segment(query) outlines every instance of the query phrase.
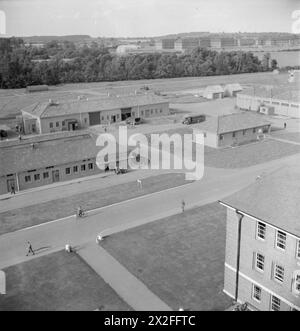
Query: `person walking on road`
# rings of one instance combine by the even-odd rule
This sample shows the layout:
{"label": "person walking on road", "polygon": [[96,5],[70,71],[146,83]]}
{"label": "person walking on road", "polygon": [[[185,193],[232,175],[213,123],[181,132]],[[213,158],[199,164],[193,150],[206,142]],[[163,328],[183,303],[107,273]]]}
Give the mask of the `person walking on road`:
{"label": "person walking on road", "polygon": [[28,241],[27,243],[28,247],[26,256],[29,256],[30,254],[35,255],[35,253],[30,242]]}
{"label": "person walking on road", "polygon": [[185,210],[185,202],[183,199],[181,204],[182,210],[183,213]]}

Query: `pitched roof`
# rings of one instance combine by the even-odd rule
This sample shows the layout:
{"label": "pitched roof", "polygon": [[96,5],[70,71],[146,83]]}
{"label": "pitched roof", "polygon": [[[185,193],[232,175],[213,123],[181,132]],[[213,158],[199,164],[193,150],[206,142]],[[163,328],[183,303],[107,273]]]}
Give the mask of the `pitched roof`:
{"label": "pitched roof", "polygon": [[212,86],[207,86],[204,91],[204,93],[224,93],[224,90],[222,86],[220,85],[210,85]]}
{"label": "pitched roof", "polygon": [[205,132],[212,132],[217,134],[221,134],[243,130],[248,129],[260,127],[268,125],[271,125],[271,123],[263,118],[262,115],[255,114],[247,112],[241,113],[236,113],[215,117],[209,117],[206,121],[195,126],[195,129]]}
{"label": "pitched roof", "polygon": [[81,133],[81,134],[69,136],[52,137],[49,135],[47,140],[44,136],[40,141],[36,140],[34,142],[30,139],[18,142],[4,144],[6,143],[0,144],[0,157],[1,161],[0,166],[0,176],[37,169],[50,166],[60,165],[95,157],[100,149],[96,147],[95,142],[88,133]]}
{"label": "pitched roof", "polygon": [[268,87],[254,86],[256,87],[248,88],[241,93],[243,95],[247,95],[256,97],[261,98],[265,98],[269,99],[271,98],[277,100],[283,100],[298,103],[300,102],[300,94],[299,90],[292,90],[289,88],[282,88],[274,87],[270,86]]}
{"label": "pitched roof", "polygon": [[25,108],[21,110],[32,115],[43,118],[59,116],[70,114],[86,113],[91,112],[109,110],[139,106],[147,105],[165,103],[169,102],[160,97],[153,94],[144,94],[146,95],[122,96],[118,97],[114,96],[107,98],[79,99],[70,101],[54,102],[50,101],[41,103],[37,103]]}
{"label": "pitched roof", "polygon": [[299,218],[300,212],[300,206],[299,202],[300,198],[300,171],[298,166],[285,167],[278,170],[257,181],[243,190],[231,196],[226,198],[221,201],[227,205],[237,209],[242,212],[266,222],[278,228],[300,237],[300,222]]}
{"label": "pitched roof", "polygon": [[243,90],[242,86],[238,83],[231,83],[233,84],[229,84],[225,85],[225,89],[224,87],[225,90],[237,91],[241,91]]}

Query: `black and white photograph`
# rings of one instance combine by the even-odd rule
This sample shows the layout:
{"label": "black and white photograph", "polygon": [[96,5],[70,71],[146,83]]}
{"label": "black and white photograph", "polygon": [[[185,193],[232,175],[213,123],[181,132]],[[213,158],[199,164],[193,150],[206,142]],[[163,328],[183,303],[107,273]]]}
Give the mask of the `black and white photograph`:
{"label": "black and white photograph", "polygon": [[242,311],[300,311],[300,1],[295,0],[0,0],[0,311],[91,311],[99,314],[98,326],[126,328],[159,327],[200,327],[199,312]]}

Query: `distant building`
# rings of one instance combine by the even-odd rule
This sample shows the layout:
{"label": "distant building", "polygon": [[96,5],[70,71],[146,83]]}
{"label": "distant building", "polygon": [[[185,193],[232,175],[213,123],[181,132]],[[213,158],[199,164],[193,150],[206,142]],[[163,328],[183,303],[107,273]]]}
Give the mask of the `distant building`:
{"label": "distant building", "polygon": [[224,97],[225,92],[222,86],[220,85],[213,85],[211,86],[207,86],[204,91],[203,93],[203,97],[207,99],[220,99]]}
{"label": "distant building", "polygon": [[[82,132],[63,132],[27,138],[20,140],[0,141],[0,157],[1,161],[0,174],[0,194],[10,193],[13,187],[16,191],[20,191],[64,181],[67,181],[83,177],[99,174],[104,171],[99,169],[96,164],[96,159],[97,155],[100,150],[96,145],[96,141],[89,133]],[[128,155],[116,155],[117,162],[128,162]],[[107,162],[103,164],[103,168],[114,170],[116,165]]]}
{"label": "distant building", "polygon": [[232,97],[236,97],[238,93],[242,91],[243,89],[240,84],[236,83],[232,84],[228,84],[224,87],[225,95],[226,96]]}
{"label": "distant building", "polygon": [[271,123],[263,118],[259,115],[247,113],[237,113],[215,117],[210,117],[204,122],[195,126],[193,133],[195,134],[200,133],[204,133],[204,142],[206,146],[216,148],[233,146],[257,140],[263,133],[269,133],[271,128]]}
{"label": "distant building", "polygon": [[224,292],[238,303],[247,303],[249,310],[274,311],[300,311],[300,233],[299,220],[300,210],[299,197],[300,187],[300,172],[298,166],[283,168],[269,175],[260,178],[252,185],[228,198],[222,199],[221,204],[227,208],[226,252],[225,261],[225,271]]}
{"label": "distant building", "polygon": [[174,38],[168,38],[164,39],[156,40],[155,45],[157,50],[173,50],[175,49],[175,45],[176,39]]}
{"label": "distant building", "polygon": [[276,115],[280,115],[297,118],[300,118],[300,95],[299,91],[281,91],[277,89],[271,89],[261,88],[255,87],[255,88],[246,90],[242,92],[237,94],[236,105],[242,110],[247,110],[252,111],[259,112],[261,106],[270,106],[274,107],[274,112]]}
{"label": "distant building", "polygon": [[[49,86],[47,85],[31,85],[26,87],[26,91],[29,93],[36,92],[44,92],[49,90]],[[50,60],[46,60],[44,61],[48,61]],[[42,59],[41,61],[43,61]]]}
{"label": "distant building", "polygon": [[199,39],[200,45],[200,47],[203,48],[210,48],[211,46],[211,39],[208,37],[202,37]]}
{"label": "distant building", "polygon": [[169,114],[169,103],[165,100],[153,94],[147,94],[145,95],[140,95],[90,99],[80,98],[77,100],[57,102],[50,100],[48,102],[36,103],[21,110],[23,119],[23,128],[25,134],[33,134],[35,133],[42,134],[61,131],[72,131],[87,128],[95,125],[115,123],[123,121],[130,117],[143,118],[155,117]]}
{"label": "distant building", "polygon": [[261,106],[259,111],[261,114],[270,115],[274,115],[275,111],[274,107],[270,106]]}
{"label": "distant building", "polygon": [[125,55],[129,53],[134,52],[140,49],[140,46],[131,44],[127,45],[121,45],[117,47],[116,52],[117,54],[121,55]]}
{"label": "distant building", "polygon": [[196,48],[200,46],[200,42],[199,38],[180,38],[176,40],[175,45],[175,49],[182,52],[189,51],[191,51]]}

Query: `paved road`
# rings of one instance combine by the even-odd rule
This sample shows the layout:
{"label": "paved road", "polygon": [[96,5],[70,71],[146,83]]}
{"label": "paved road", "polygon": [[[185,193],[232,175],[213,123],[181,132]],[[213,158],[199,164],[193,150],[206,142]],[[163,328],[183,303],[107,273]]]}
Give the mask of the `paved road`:
{"label": "paved road", "polygon": [[299,162],[299,155],[279,161],[240,170],[232,171],[213,171],[213,169],[208,170],[203,180],[169,190],[156,193],[102,208],[83,219],[77,219],[70,217],[60,221],[43,224],[32,228],[22,230],[12,233],[6,234],[0,237],[0,269],[26,260],[26,243],[29,239],[35,248],[47,247],[48,250],[52,252],[61,248],[67,243],[77,246],[95,240],[97,233],[104,231],[113,232],[122,230],[126,228],[153,221],[168,216],[179,213],[181,208],[181,202],[184,197],[187,208],[203,205],[223,198],[254,182],[257,176],[266,171],[272,171],[283,165],[287,160]]}

